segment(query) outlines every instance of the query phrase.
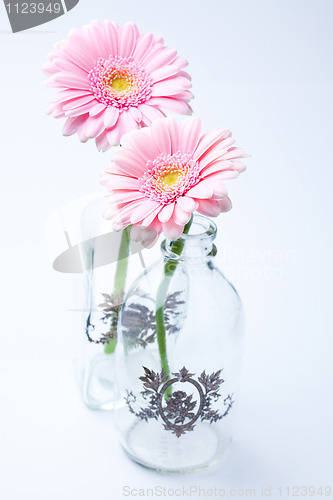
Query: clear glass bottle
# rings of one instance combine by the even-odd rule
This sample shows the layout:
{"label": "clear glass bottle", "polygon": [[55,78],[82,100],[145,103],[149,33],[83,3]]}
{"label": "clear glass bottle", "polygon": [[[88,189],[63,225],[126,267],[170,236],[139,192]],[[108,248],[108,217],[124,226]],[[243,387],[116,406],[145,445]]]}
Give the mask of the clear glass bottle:
{"label": "clear glass bottle", "polygon": [[114,372],[115,358],[114,351],[116,344],[117,321],[118,313],[123,301],[126,282],[136,275],[142,267],[139,255],[144,246],[129,239],[129,230],[115,232],[112,227],[112,222],[104,217],[108,200],[103,192],[96,195],[84,208],[81,215],[81,242],[80,249],[84,280],[84,295],[85,301],[83,313],[83,328],[82,337],[84,341],[83,352],[80,365],[80,374],[83,400],[90,409],[103,410],[109,410],[113,408],[114,400]]}
{"label": "clear glass bottle", "polygon": [[[243,312],[241,301],[236,291],[214,264],[216,225],[205,217],[195,215],[189,232],[175,242],[166,240],[161,244],[163,259],[138,277],[127,293],[121,312],[118,327],[118,344],[116,354],[115,421],[122,445],[132,459],[144,466],[164,472],[183,472],[204,468],[220,460],[227,450],[231,441],[232,433],[231,429],[239,396],[239,380],[242,354]],[[164,303],[162,311],[162,328],[160,315],[161,299]]]}

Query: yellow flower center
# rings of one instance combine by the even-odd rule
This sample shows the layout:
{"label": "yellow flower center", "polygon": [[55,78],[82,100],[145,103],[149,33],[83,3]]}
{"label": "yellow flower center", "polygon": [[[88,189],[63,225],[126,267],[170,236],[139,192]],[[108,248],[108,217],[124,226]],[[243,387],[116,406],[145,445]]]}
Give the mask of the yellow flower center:
{"label": "yellow flower center", "polygon": [[177,180],[178,182],[180,172],[172,171],[167,173],[162,176],[161,180],[165,185],[170,187],[177,183]]}
{"label": "yellow flower center", "polygon": [[199,170],[199,163],[192,159],[192,154],[178,151],[172,155],[162,153],[153,160],[148,160],[144,174],[139,180],[140,184],[140,191],[148,198],[164,205],[170,204],[175,201],[180,197],[184,195],[201,180]]}
{"label": "yellow flower center", "polygon": [[128,89],[129,85],[128,81],[124,78],[122,77],[118,77],[113,80],[112,81],[110,85],[115,91],[120,92],[124,91]]}

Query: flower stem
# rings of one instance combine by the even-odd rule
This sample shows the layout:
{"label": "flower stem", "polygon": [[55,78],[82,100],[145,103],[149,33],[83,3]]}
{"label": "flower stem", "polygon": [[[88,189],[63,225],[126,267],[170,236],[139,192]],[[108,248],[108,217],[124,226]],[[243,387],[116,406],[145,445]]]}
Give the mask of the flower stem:
{"label": "flower stem", "polygon": [[[128,265],[130,235],[131,225],[122,230],[122,235],[119,250],[116,272],[115,276],[114,285],[113,295],[117,296],[121,294],[125,289]],[[117,337],[109,340],[105,345],[104,350],[106,354],[112,354],[115,350],[117,341]]]}
{"label": "flower stem", "polygon": [[[164,277],[158,288],[156,300],[156,327],[157,339],[161,363],[161,367],[169,379],[170,377],[170,370],[167,356],[166,337],[166,333],[164,321],[164,306],[171,280],[178,264],[178,261],[174,259],[169,259],[164,266]],[[183,250],[184,244],[184,239],[180,239],[172,243],[171,251],[175,254],[180,256]],[[193,215],[184,228],[183,234],[188,234],[193,219]],[[169,388],[171,393],[171,385]]]}

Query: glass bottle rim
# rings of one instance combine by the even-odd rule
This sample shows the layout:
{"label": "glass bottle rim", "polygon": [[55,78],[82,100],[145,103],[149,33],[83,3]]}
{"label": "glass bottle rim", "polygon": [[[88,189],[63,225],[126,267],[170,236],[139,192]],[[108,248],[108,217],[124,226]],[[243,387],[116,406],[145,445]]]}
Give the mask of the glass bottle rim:
{"label": "glass bottle rim", "polygon": [[[197,214],[193,214],[193,221],[188,234],[183,234],[179,237],[187,240],[191,240],[200,239],[208,237],[208,238],[215,239],[217,230],[216,224],[209,218],[205,216]],[[190,232],[196,227],[201,228],[201,230],[194,233]]]}
{"label": "glass bottle rim", "polygon": [[[162,253],[169,258],[177,260],[184,260],[200,258],[205,255],[212,255],[211,253],[214,246],[213,242],[216,237],[217,227],[215,223],[210,218],[200,215],[195,214],[193,217],[193,221],[188,234],[182,234],[177,240],[165,239],[162,241],[161,246]],[[177,242],[183,244],[183,249],[180,254],[174,251],[174,246]],[[194,234],[190,231],[194,229]]]}

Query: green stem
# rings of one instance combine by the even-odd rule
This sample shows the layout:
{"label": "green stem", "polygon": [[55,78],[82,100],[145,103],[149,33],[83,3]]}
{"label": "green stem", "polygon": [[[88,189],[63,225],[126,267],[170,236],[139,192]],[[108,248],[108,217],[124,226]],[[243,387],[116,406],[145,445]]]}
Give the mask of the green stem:
{"label": "green stem", "polygon": [[[120,244],[117,265],[115,277],[114,282],[114,286],[113,295],[120,295],[125,289],[128,265],[130,235],[130,225],[123,230]],[[109,340],[105,345],[104,350],[106,354],[111,354],[115,351],[117,340],[116,338]]]}
{"label": "green stem", "polygon": [[[164,276],[157,292],[156,303],[156,327],[157,339],[161,363],[161,366],[169,380],[170,376],[170,370],[167,356],[166,337],[166,333],[164,321],[164,306],[170,283],[178,264],[178,260],[170,259],[164,264]],[[180,256],[183,250],[184,244],[185,243],[184,239],[179,239],[172,244],[171,251],[175,254]],[[193,219],[193,215],[184,228],[183,234],[188,234]],[[171,393],[171,385],[169,388]]]}

